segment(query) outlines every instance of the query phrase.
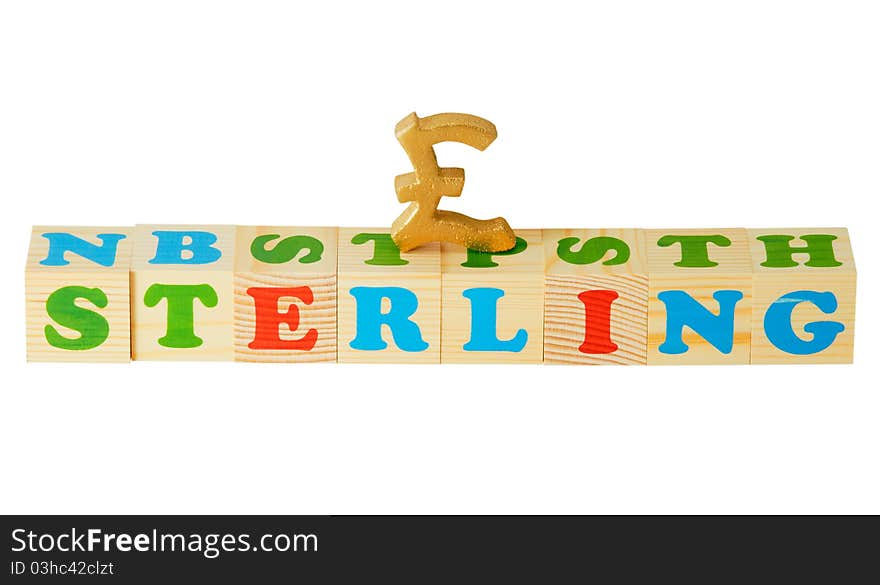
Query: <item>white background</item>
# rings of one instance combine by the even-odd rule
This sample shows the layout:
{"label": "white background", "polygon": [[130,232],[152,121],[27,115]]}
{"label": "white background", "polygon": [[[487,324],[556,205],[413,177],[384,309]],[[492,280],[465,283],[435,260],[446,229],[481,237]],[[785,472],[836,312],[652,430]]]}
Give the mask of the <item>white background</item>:
{"label": "white background", "polygon": [[[880,512],[878,450],[876,211],[880,179],[880,17],[871,2],[655,2],[486,4],[445,1],[432,3],[106,2],[4,2],[0,11],[0,183],[3,263],[0,511],[7,513],[397,513]],[[446,205],[480,218],[503,214],[517,227],[848,226],[860,269],[855,366],[631,368],[282,365],[139,363],[124,366],[24,363],[23,267],[32,224],[200,223],[387,226],[402,209],[393,192],[393,176],[411,169],[393,134],[394,123],[414,109],[421,115],[453,110],[485,116],[499,126],[499,139],[483,153],[455,144],[437,148],[441,163],[468,169],[464,196]]]}

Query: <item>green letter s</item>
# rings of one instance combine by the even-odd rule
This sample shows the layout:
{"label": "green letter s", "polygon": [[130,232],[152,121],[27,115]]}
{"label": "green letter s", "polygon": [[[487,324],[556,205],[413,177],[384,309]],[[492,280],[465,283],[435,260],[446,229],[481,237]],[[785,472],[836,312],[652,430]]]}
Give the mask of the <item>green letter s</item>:
{"label": "green letter s", "polygon": [[79,298],[86,299],[98,308],[105,308],[109,302],[105,293],[100,288],[89,288],[82,286],[66,286],[55,291],[49,296],[46,302],[47,315],[60,325],[80,332],[80,337],[72,339],[62,336],[53,325],[46,325],[44,330],[46,339],[51,346],[67,350],[87,350],[100,346],[109,336],[109,324],[105,317],[94,311],[76,306],[75,301]]}

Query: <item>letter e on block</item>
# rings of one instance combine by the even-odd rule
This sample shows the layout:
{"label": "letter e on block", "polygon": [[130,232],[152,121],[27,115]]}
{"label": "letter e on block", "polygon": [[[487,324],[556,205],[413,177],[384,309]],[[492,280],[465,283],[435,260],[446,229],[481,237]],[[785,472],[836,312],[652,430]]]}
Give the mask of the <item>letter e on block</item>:
{"label": "letter e on block", "polygon": [[851,363],[853,359],[856,289],[856,269],[848,232],[845,228],[771,228],[748,230],[752,252],[754,276],[754,308],[752,318],[752,339],[751,364],[782,363]]}
{"label": "letter e on block", "polygon": [[337,355],[336,301],[338,228],[304,227],[238,226],[236,236],[235,279],[235,360],[250,362],[335,362]]}
{"label": "letter e on block", "polygon": [[104,362],[128,362],[130,358],[130,321],[129,268],[131,259],[132,227],[35,226],[32,232],[25,274],[26,289],[27,361]]}
{"label": "letter e on block", "polygon": [[550,364],[623,365],[646,365],[648,282],[648,272],[643,230],[633,229],[553,229],[543,231],[546,264],[544,302],[544,362]]}

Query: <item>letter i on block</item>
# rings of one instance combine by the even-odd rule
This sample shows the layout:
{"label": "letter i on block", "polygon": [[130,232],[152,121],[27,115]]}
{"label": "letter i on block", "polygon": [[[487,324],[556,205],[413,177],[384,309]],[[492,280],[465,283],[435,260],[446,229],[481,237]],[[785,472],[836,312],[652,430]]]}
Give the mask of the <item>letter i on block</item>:
{"label": "letter i on block", "polygon": [[338,228],[258,227],[237,226],[236,230],[235,279],[235,360],[252,362],[336,362],[337,245]]}
{"label": "letter i on block", "polygon": [[130,362],[129,269],[131,254],[131,228],[109,227],[38,227],[33,228],[26,268],[27,361]]}
{"label": "letter i on block", "polygon": [[543,363],[543,336],[544,250],[541,230],[518,230],[515,247],[503,253],[489,253],[466,249],[458,245],[444,242],[442,246],[443,274],[443,307],[441,359],[445,363]]}
{"label": "letter i on block", "polygon": [[233,335],[234,320],[233,281],[235,238],[235,226],[174,226],[138,225],[135,231],[132,256],[131,282],[132,302],[132,354],[134,360],[194,360],[205,361],[234,360]]}
{"label": "letter i on block", "polygon": [[847,230],[843,228],[748,229],[752,249],[754,293],[751,363],[852,363],[853,355],[856,290],[856,270]]}
{"label": "letter i on block", "polygon": [[648,326],[648,364],[748,364],[750,359],[752,288],[752,264],[746,229],[645,230],[649,275]]}
{"label": "letter i on block", "polygon": [[401,253],[386,229],[362,229],[340,228],[338,244],[338,362],[403,363],[440,363],[440,303],[441,289],[439,244],[433,243],[421,246],[407,253]]}
{"label": "letter i on block", "polygon": [[648,273],[643,231],[634,229],[594,229],[568,230],[543,230],[546,263],[544,303],[544,362],[560,364],[625,365],[646,363],[648,286]]}

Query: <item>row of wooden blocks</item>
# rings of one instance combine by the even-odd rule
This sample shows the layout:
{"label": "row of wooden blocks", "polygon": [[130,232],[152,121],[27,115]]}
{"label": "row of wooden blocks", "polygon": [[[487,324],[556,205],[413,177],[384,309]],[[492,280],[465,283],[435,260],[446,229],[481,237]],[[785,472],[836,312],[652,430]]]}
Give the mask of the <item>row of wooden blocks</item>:
{"label": "row of wooden blocks", "polygon": [[660,364],[835,363],[852,362],[856,274],[848,233],[843,228],[729,229],[519,229],[516,248],[497,255],[435,243],[401,254],[386,229],[290,227],[141,225],[134,227],[34,227],[26,270],[27,355],[30,361],[219,360],[289,362]]}

